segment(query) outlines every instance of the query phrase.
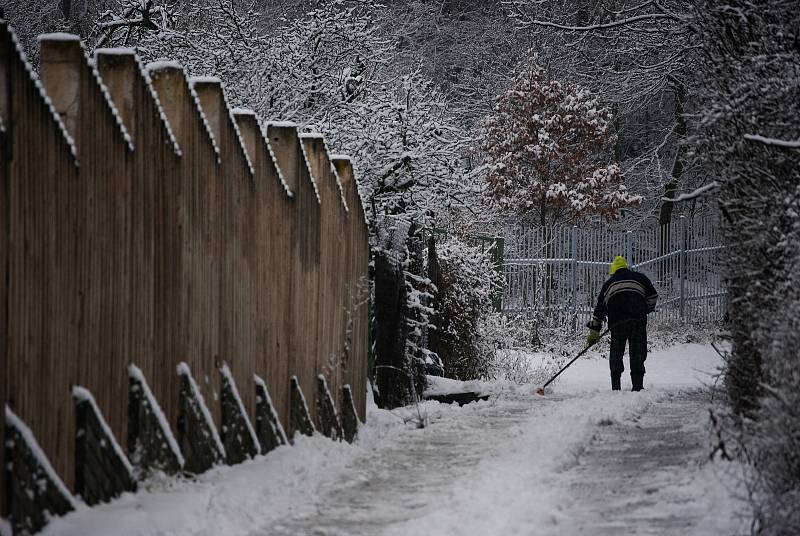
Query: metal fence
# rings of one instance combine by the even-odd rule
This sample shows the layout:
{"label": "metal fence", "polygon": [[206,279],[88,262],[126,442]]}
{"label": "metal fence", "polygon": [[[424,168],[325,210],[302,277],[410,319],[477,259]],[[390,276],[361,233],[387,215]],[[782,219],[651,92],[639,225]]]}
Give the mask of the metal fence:
{"label": "metal fence", "polygon": [[608,277],[608,266],[615,255],[623,255],[635,270],[643,272],[651,278],[659,294],[659,301],[654,315],[657,320],[681,319],[697,322],[720,320],[724,314],[725,292],[720,275],[720,251],[723,247],[715,223],[709,218],[690,219],[683,217],[671,224],[635,231],[620,232],[605,228],[562,227],[551,231],[521,227],[509,229],[504,234],[504,271],[506,282],[503,294],[503,310],[509,313],[540,312],[549,316],[569,316],[582,321],[590,316],[602,284]]}

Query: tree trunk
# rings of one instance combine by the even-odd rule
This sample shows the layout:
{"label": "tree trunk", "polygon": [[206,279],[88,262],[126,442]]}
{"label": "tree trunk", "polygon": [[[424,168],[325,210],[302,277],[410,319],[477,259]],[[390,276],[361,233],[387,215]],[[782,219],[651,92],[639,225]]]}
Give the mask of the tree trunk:
{"label": "tree trunk", "polygon": [[[675,105],[676,135],[678,146],[671,174],[671,180],[664,186],[664,197],[671,199],[675,197],[684,170],[683,163],[686,149],[683,144],[686,134],[686,124],[684,114],[685,88],[678,82],[675,87]],[[661,237],[659,255],[664,256],[671,251],[671,238],[669,227],[672,221],[672,215],[674,208],[674,201],[663,201],[660,209],[659,218]],[[663,281],[665,277],[666,261],[659,262],[659,279]]]}
{"label": "tree trunk", "polygon": [[375,252],[375,317],[376,335],[375,348],[376,356],[375,369],[376,384],[380,394],[379,407],[390,409],[405,405],[408,399],[408,380],[405,359],[405,352],[408,330],[403,313],[405,309],[406,293],[405,283],[402,271],[384,249]]}
{"label": "tree trunk", "polygon": [[378,225],[378,247],[374,253],[374,284],[375,360],[374,375],[379,394],[378,404],[381,408],[390,409],[405,405],[409,398],[409,379],[406,358],[406,344],[409,332],[405,316],[407,293],[403,271],[404,253],[397,250],[399,244],[405,244],[408,234],[408,228],[396,222],[384,222]]}
{"label": "tree trunk", "polygon": [[60,0],[60,7],[64,20],[69,20],[70,16],[71,8],[71,0]]}

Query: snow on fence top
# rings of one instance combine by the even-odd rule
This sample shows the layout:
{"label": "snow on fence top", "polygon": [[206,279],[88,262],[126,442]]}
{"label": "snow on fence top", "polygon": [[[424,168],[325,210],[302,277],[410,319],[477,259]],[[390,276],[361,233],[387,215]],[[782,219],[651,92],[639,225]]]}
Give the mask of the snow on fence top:
{"label": "snow on fence top", "polygon": [[270,123],[266,121],[265,123],[261,123],[259,128],[260,134],[267,148],[276,173],[282,187],[289,198],[294,198],[294,192],[292,192],[284,175],[278,163],[277,157],[267,132],[266,131]]}
{"label": "snow on fence top", "polygon": [[[221,158],[219,146],[214,134],[209,124],[206,116],[204,112],[198,96],[193,85],[187,80],[189,91],[206,132],[213,147],[213,149],[216,154],[217,163],[221,165]],[[184,71],[184,79],[186,77]]]}
{"label": "snow on fence top", "polygon": [[300,147],[305,165],[308,171],[309,177],[313,187],[313,190],[316,196],[318,203],[322,203],[318,187],[318,180],[314,176],[313,172],[307,152],[305,146],[303,142],[303,138],[307,136],[306,134],[299,134],[300,142]]}
{"label": "snow on fence top", "polygon": [[352,175],[352,183],[349,187],[353,189],[354,196],[361,209],[359,212],[365,225],[368,225],[368,216],[366,210],[366,206],[356,176],[356,172],[350,156],[345,154],[331,154],[330,157],[332,162],[337,161],[344,161],[349,163],[350,171]]}
{"label": "snow on fence top", "polygon": [[162,124],[167,133],[174,152],[178,156],[182,156],[182,152],[169,122],[164,112],[162,105],[152,84],[152,80],[150,76],[149,71],[143,64],[138,54],[134,55],[138,71],[143,78],[149,94],[156,109]]}
{"label": "snow on fence top", "polygon": [[183,67],[179,62],[170,60],[162,60],[158,61],[149,62],[145,68],[148,73],[171,69],[175,69],[183,71]]}
{"label": "snow on fence top", "polygon": [[128,148],[131,152],[135,150],[132,138],[127,130],[110,94],[97,69],[95,64],[91,64],[91,70],[94,80],[105,99],[105,101],[113,117],[117,127],[124,139]]}
{"label": "snow on fence top", "polygon": [[67,130],[60,116],[56,111],[50,99],[47,95],[41,83],[30,64],[12,27],[6,27],[13,47],[17,57],[21,61],[26,72],[29,78],[33,83],[43,102],[48,109],[51,117],[56,124],[60,132],[62,139],[66,143],[73,158],[73,162],[75,166],[79,166],[78,156],[74,140]]}
{"label": "snow on fence top", "polygon": [[269,120],[265,122],[265,126],[268,127],[272,126],[278,128],[297,128],[298,126],[297,122],[289,121]]}
{"label": "snow on fence top", "polygon": [[346,197],[345,192],[342,185],[340,177],[333,162],[333,157],[331,156],[331,152],[323,135],[322,134],[318,134],[322,141],[325,151],[329,155],[328,159],[331,171],[335,179],[336,184],[339,192],[341,201],[344,207],[345,213],[349,213],[349,208]]}
{"label": "snow on fence top", "polygon": [[77,35],[63,32],[55,32],[53,33],[49,33],[41,34],[37,36],[37,41],[40,43],[44,41],[54,41],[75,42],[79,42],[81,38]]}
{"label": "snow on fence top", "polygon": [[239,147],[249,169],[251,177],[255,177],[255,170],[250,157],[247,151],[241,132],[235,119],[233,110],[236,109],[231,107],[223,86],[222,93],[223,99],[225,106],[228,111],[228,117],[238,141]]}
{"label": "snow on fence top", "polygon": [[222,80],[218,77],[214,76],[194,76],[190,78],[190,85],[193,87],[199,84],[222,84]]}
{"label": "snow on fence top", "polygon": [[[333,159],[330,155],[330,152],[323,134],[316,132],[311,132],[309,133],[301,133],[299,136],[301,140],[317,141],[322,143],[324,151],[327,156],[329,166],[339,193],[339,199],[344,209],[345,213],[349,213],[349,209],[344,190],[338,173],[333,163]],[[301,143],[303,147],[303,153],[310,171],[312,170],[308,162],[308,158],[303,144]],[[316,190],[319,183],[317,178],[312,177],[317,195],[319,196],[318,190]]]}
{"label": "snow on fence top", "polygon": [[94,52],[95,58],[99,55],[111,55],[132,56],[136,56],[136,51],[134,48],[126,47],[114,47],[112,48],[97,48]]}

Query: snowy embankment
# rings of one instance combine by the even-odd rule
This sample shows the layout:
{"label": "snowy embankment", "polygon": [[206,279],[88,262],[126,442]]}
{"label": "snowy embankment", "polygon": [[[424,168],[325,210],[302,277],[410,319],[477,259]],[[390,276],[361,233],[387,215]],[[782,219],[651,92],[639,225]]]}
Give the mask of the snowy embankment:
{"label": "snowy embankment", "polygon": [[[644,393],[609,392],[607,362],[596,355],[575,363],[543,398],[533,394],[534,387],[500,382],[469,385],[493,394],[490,400],[461,407],[430,402],[390,413],[371,407],[357,444],[335,443],[321,437],[299,438],[295,446],[283,447],[242,465],[211,470],[194,481],[171,479],[152,482],[136,495],[128,494],[113,503],[79,511],[52,523],[46,533],[63,535],[112,534],[160,535],[211,534],[408,534],[453,535],[570,534],[584,532],[593,521],[587,506],[593,496],[577,500],[580,478],[605,479],[601,469],[577,479],[574,469],[597,441],[598,431],[607,423],[630,423],[633,431],[639,418],[656,408],[669,408],[673,397],[713,382],[712,375],[720,363],[713,350],[703,345],[680,345],[650,354]],[[692,504],[691,534],[729,534],[737,524],[733,513],[743,509],[730,498],[733,464],[698,463],[706,451],[703,419],[692,419],[685,432],[696,445],[694,457],[671,468],[669,474],[658,476],[658,509],[680,511],[688,501]],[[629,494],[653,494],[653,489],[630,489]],[[420,415],[428,422],[425,428],[416,427]],[[705,410],[695,403],[697,416]]]}

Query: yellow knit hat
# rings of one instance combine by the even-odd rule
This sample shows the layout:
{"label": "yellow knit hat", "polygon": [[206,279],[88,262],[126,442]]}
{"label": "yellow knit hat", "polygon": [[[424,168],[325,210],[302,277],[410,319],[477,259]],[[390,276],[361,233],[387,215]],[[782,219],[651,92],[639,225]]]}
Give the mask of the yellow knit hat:
{"label": "yellow knit hat", "polygon": [[624,257],[620,256],[616,256],[613,261],[610,265],[609,270],[609,275],[614,275],[619,269],[624,268],[628,268],[628,264]]}

